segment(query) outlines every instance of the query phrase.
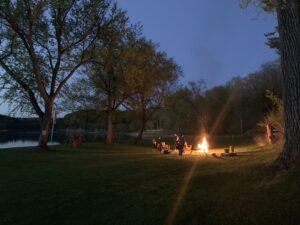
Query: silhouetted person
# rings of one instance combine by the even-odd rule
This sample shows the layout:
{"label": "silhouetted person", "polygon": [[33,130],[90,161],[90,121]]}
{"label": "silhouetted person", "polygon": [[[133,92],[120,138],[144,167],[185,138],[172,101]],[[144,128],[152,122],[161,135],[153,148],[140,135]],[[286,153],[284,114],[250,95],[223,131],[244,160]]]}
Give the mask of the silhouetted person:
{"label": "silhouetted person", "polygon": [[158,139],[157,145],[156,145],[159,152],[163,151],[162,150],[162,141],[160,137]]}
{"label": "silhouetted person", "polygon": [[152,141],[153,146],[156,150],[157,148],[157,143],[156,139],[153,138]]}
{"label": "silhouetted person", "polygon": [[184,148],[185,142],[184,135],[181,135],[181,138],[180,136],[178,145],[179,155],[182,156]]}
{"label": "silhouetted person", "polygon": [[177,150],[179,149],[178,145],[179,147],[179,136],[176,134],[174,134],[175,139],[174,144],[174,149]]}

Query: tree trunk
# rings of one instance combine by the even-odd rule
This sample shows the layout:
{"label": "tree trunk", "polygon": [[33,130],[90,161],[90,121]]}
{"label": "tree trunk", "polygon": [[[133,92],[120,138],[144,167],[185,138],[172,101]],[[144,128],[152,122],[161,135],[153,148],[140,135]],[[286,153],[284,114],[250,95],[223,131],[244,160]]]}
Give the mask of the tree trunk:
{"label": "tree trunk", "polygon": [[107,111],[108,115],[107,120],[107,129],[106,140],[106,144],[112,144],[113,142],[113,112],[112,103],[113,105],[111,97],[109,95],[108,100],[108,107]]}
{"label": "tree trunk", "polygon": [[300,9],[299,0],[278,0],[277,12],[281,49],[281,64],[283,79],[283,98],[284,108],[285,136],[285,143],[282,151],[277,160],[277,165],[281,168],[289,169],[293,165],[300,162]]}
{"label": "tree trunk", "polygon": [[140,125],[141,123],[139,133],[136,139],[136,143],[140,140],[142,139],[143,135],[146,125],[146,114],[145,110],[143,110],[141,111],[140,120]]}
{"label": "tree trunk", "polygon": [[53,103],[49,102],[47,102],[45,108],[45,114],[40,118],[41,124],[41,128],[39,140],[38,148],[42,150],[48,150],[48,147],[49,131],[52,120],[52,115]]}

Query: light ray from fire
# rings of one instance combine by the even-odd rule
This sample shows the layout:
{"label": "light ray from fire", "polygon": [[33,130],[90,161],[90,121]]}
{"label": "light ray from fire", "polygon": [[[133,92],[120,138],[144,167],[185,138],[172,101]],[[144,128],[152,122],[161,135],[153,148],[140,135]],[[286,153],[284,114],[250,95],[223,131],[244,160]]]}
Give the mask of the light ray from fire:
{"label": "light ray from fire", "polygon": [[222,109],[219,114],[217,118],[210,131],[209,135],[212,136],[215,132],[217,129],[219,125],[224,119],[228,113],[231,108],[230,104],[236,96],[237,92],[238,92],[239,88],[235,88],[230,95]]}
{"label": "light ray from fire", "polygon": [[[165,224],[168,225],[173,225],[174,221],[184,199],[188,189],[191,182],[191,180],[197,166],[199,159],[199,157],[197,157],[188,172],[184,179],[184,180],[175,200],[174,204],[168,216]],[[222,109],[219,114],[210,132],[210,136],[211,134],[212,136],[229,111],[230,109],[230,104],[233,100],[237,93],[239,89],[235,88],[230,95]]]}
{"label": "light ray from fire", "polygon": [[177,213],[181,206],[182,202],[184,199],[191,181],[193,175],[198,163],[199,159],[199,157],[196,157],[191,167],[188,171],[183,181],[181,188],[180,188],[176,198],[173,206],[168,216],[165,224],[167,225],[171,225],[173,224],[176,217]]}

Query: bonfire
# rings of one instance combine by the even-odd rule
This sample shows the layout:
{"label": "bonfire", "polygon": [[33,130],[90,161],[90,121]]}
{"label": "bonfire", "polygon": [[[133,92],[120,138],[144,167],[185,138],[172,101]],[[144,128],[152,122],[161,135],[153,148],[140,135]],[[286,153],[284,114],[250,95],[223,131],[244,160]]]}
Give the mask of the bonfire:
{"label": "bonfire", "polygon": [[197,152],[200,152],[205,153],[209,152],[208,146],[209,148],[207,141],[206,142],[206,138],[205,135],[201,144],[198,144],[197,148]]}

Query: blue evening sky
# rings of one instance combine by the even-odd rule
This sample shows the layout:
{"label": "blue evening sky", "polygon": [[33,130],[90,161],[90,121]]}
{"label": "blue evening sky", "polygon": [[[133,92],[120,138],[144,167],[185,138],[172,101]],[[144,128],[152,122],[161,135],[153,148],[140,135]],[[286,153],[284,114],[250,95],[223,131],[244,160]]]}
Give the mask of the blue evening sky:
{"label": "blue evening sky", "polygon": [[160,45],[160,49],[166,52],[169,57],[173,57],[178,64],[182,66],[184,74],[184,78],[180,81],[183,83],[194,80],[204,79],[209,87],[223,84],[231,78],[238,75],[243,76],[255,71],[264,63],[277,58],[276,52],[265,45],[266,39],[264,33],[273,32],[276,25],[276,19],[275,15],[267,14],[256,8],[241,9],[239,5],[239,0],[127,0],[118,0],[118,3],[121,8],[126,9],[130,18],[133,23],[139,22],[144,26],[144,35]]}
{"label": "blue evening sky", "polygon": [[[239,7],[239,0],[127,0],[117,0],[120,7],[126,9],[130,18],[133,23],[140,22],[144,28],[144,33],[146,37],[151,39],[160,45],[160,49],[166,52],[169,57],[173,57],[178,64],[182,66],[184,76],[180,81],[185,84],[189,81],[203,79],[206,81],[209,88],[217,85],[223,84],[234,76],[244,76],[259,69],[261,64],[277,58],[275,51],[270,49],[265,45],[266,39],[264,33],[273,32],[276,25],[276,17],[253,8],[244,10]],[[8,110],[7,105],[0,105],[0,114],[7,114]]]}

